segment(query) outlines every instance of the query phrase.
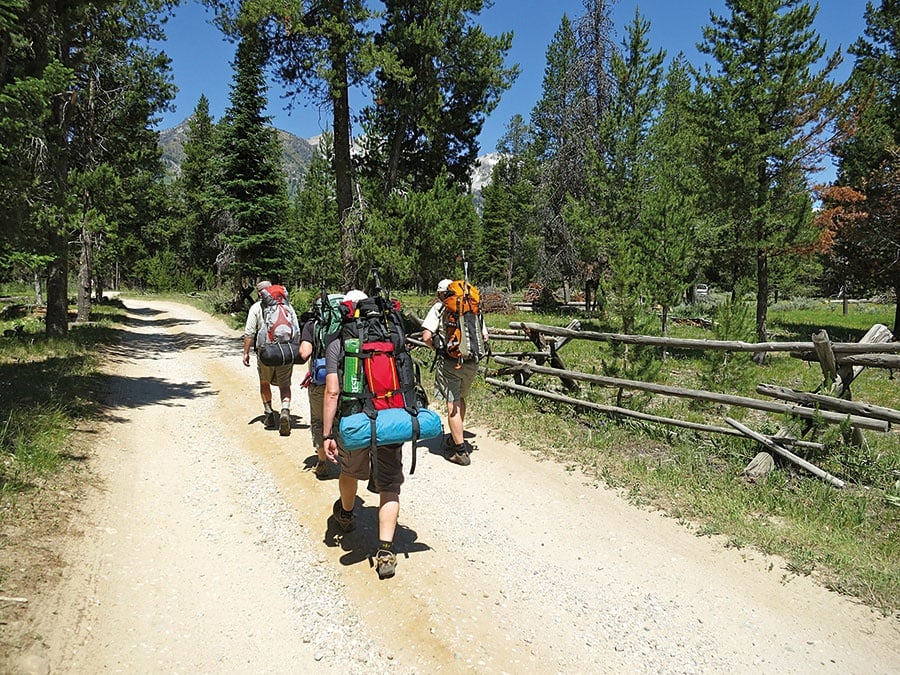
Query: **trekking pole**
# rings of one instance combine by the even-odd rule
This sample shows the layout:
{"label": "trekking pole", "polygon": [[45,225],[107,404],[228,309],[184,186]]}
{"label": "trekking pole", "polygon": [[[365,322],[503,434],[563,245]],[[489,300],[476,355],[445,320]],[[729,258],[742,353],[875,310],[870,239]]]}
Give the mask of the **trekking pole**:
{"label": "trekking pole", "polygon": [[388,311],[390,304],[385,292],[381,285],[377,268],[372,268],[372,273],[374,281],[374,296],[376,299],[384,321],[385,327],[390,331],[390,324],[388,316]]}
{"label": "trekking pole", "polygon": [[374,291],[375,295],[381,295],[382,291],[382,286],[381,288],[380,280],[377,268],[372,268],[371,272],[373,276],[374,282]]}
{"label": "trekking pole", "polygon": [[468,302],[469,294],[469,284],[470,286],[468,271],[468,261],[464,249],[461,252],[462,256],[464,275],[464,297]]}
{"label": "trekking pole", "polygon": [[[469,352],[469,337],[466,327],[463,323],[463,308],[457,306],[458,321],[460,325],[460,361],[456,367],[461,367],[463,357],[468,356]],[[469,296],[468,261],[467,261],[464,249],[461,250],[464,274],[463,285],[463,306],[468,308],[469,304]]]}

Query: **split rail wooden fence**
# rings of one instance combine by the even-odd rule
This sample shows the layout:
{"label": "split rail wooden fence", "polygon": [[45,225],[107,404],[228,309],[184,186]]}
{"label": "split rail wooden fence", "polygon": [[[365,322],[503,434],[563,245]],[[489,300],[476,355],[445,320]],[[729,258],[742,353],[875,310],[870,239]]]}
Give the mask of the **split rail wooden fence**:
{"label": "split rail wooden fence", "polygon": [[[535,350],[493,351],[492,361],[499,366],[497,376],[512,375],[512,381],[493,377],[484,378],[489,385],[569,404],[583,410],[592,410],[615,417],[625,417],[704,432],[747,437],[837,487],[845,487],[843,482],[790,451],[803,448],[822,449],[822,444],[809,439],[797,438],[784,427],[775,435],[761,434],[729,417],[724,418],[725,426],[668,418],[618,406],[602,404],[578,398],[581,383],[719,403],[792,416],[806,421],[804,435],[814,430],[814,420],[835,424],[850,423],[856,443],[864,443],[861,429],[890,433],[892,424],[900,423],[900,411],[851,400],[851,384],[865,368],[900,369],[900,342],[894,342],[890,331],[881,324],[874,325],[858,343],[832,343],[824,330],[813,334],[811,342],[777,342],[755,343],[688,339],[582,331],[577,320],[564,327],[524,322],[512,322],[509,329],[490,329],[491,341],[530,342]],[[770,384],[759,384],[756,389],[765,399],[597,375],[567,369],[560,352],[573,339],[625,344],[652,345],[668,348],[744,352],[787,352],[796,358],[821,363],[823,382],[815,392],[802,392]],[[534,373],[558,377],[567,393],[551,392],[529,385],[529,380]]]}

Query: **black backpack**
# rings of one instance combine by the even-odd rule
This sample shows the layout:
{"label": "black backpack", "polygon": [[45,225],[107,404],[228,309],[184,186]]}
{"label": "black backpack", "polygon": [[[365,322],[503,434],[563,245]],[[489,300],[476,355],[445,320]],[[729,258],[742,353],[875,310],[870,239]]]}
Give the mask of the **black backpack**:
{"label": "black backpack", "polygon": [[[407,349],[406,338],[398,301],[379,296],[360,300],[355,306],[346,302],[342,304],[343,320],[340,337],[341,349],[338,374],[341,382],[341,398],[338,408],[338,428],[345,446],[352,450],[353,440],[347,436],[351,418],[357,432],[364,433],[373,459],[377,451],[379,431],[379,418],[403,420],[405,435],[397,438],[391,444],[412,441],[413,450],[410,473],[414,473],[416,461],[416,443],[423,438],[430,438],[442,432],[438,416],[427,408],[427,399],[419,380],[419,370]],[[422,411],[426,412],[427,424],[424,430],[420,427],[419,415]],[[360,428],[361,423],[367,424],[370,428]],[[378,463],[373,462],[373,476]],[[434,424],[436,418],[438,426],[436,434]]]}

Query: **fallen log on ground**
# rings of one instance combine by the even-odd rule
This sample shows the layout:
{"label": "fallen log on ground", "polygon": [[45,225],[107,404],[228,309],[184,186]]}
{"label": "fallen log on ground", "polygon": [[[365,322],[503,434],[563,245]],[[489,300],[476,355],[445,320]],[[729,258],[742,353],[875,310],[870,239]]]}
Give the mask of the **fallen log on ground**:
{"label": "fallen log on ground", "polygon": [[805,469],[814,475],[839,488],[845,488],[845,482],[805,460],[795,455],[763,435],[756,432],[731,418],[726,418],[726,422],[745,435],[762,444],[767,448]]}

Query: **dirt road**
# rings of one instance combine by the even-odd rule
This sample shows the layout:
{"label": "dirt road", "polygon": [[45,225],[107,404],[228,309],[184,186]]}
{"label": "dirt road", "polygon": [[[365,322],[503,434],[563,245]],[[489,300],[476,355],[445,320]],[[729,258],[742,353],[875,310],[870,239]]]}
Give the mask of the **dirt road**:
{"label": "dirt road", "polygon": [[475,429],[478,449],[469,468],[452,465],[427,448],[420,449],[417,472],[404,483],[397,547],[401,554],[396,578],[379,582],[367,556],[376,544],[376,498],[361,486],[356,531],[341,538],[328,520],[338,482],[314,478],[305,391],[294,386],[294,430],[288,438],[263,428],[254,369],[241,365],[239,333],[189,306],[131,298],[124,342],[110,355],[112,421],[100,425],[84,473],[86,489],[72,492],[64,533],[46,559],[60,562],[60,574],[36,575],[33,588],[3,588],[4,594],[28,597],[26,603],[8,616],[2,632],[18,641],[2,672],[129,673],[366,673],[388,669],[402,673],[461,672],[497,673],[616,672],[693,673],[900,673],[900,624],[786,571],[780,561],[697,536],[664,516],[630,506],[621,496]]}

